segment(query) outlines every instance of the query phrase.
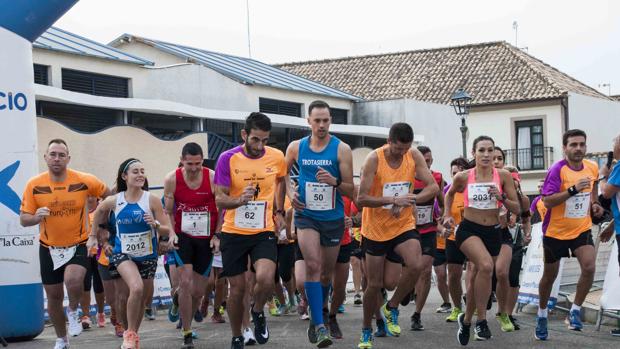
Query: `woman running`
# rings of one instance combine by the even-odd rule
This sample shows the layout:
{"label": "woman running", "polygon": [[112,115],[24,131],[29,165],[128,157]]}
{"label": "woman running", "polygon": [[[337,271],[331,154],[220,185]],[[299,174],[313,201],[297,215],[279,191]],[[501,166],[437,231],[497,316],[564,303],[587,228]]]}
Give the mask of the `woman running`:
{"label": "woman running", "polygon": [[157,267],[158,249],[158,241],[167,241],[169,230],[168,218],[164,213],[160,199],[146,191],[148,187],[143,164],[138,159],[130,158],[121,164],[118,171],[116,185],[118,194],[106,198],[100,205],[95,214],[95,223],[98,227],[105,228],[109,214],[113,211],[111,222],[116,227],[114,235],[106,239],[104,229],[99,229],[98,239],[106,254],[110,256],[110,268],[117,270],[121,277],[115,285],[118,296],[118,313],[126,329],[123,335],[123,343],[120,349],[139,349],[139,337],[137,333],[142,319],[145,307],[145,300],[149,294],[153,292],[153,280]]}
{"label": "woman running", "polygon": [[[459,248],[474,265],[473,275],[473,282],[467,291],[468,299],[465,313],[458,316],[459,329],[457,335],[458,340],[461,345],[467,345],[469,341],[471,321],[475,310],[477,310],[477,320],[475,328],[475,339],[480,340],[491,339],[491,334],[486,321],[486,306],[491,290],[491,281],[495,262],[502,246],[502,232],[499,226],[499,209],[502,204],[510,211],[516,214],[520,213],[520,207],[516,197],[515,187],[511,176],[507,171],[494,168],[492,163],[495,146],[493,139],[487,136],[480,136],[473,141],[474,168],[456,175],[452,186],[446,196],[446,207],[451,207],[457,192],[463,193],[464,205],[464,217],[456,232],[456,243]],[[454,227],[455,221],[450,210],[445,210],[443,222],[448,229]]]}

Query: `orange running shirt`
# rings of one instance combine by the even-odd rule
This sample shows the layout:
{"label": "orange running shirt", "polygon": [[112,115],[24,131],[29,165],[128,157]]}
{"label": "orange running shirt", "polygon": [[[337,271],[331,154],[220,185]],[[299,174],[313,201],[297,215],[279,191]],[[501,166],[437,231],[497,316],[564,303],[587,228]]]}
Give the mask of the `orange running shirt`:
{"label": "orange running shirt", "polygon": [[[590,213],[591,193],[591,189],[585,189],[561,204],[552,208],[547,210],[543,220],[543,232],[545,236],[561,240],[571,240],[576,238],[581,234],[591,229],[592,223]],[[593,181],[597,179],[599,173],[597,164],[589,160],[583,159],[583,166],[579,169],[571,169],[566,160],[562,160],[555,163],[549,170],[543,186],[542,195],[547,196],[566,191],[572,186],[576,184],[580,179],[588,177]]]}
{"label": "orange running shirt", "polygon": [[[462,193],[456,192],[454,196],[453,202],[450,208],[450,212],[452,217],[454,218],[454,222],[457,226],[461,223],[464,211],[465,206],[464,199],[464,194]],[[455,235],[456,227],[455,227],[448,238],[450,240],[455,241]],[[447,193],[451,185],[447,185],[444,189],[444,193]]]}
{"label": "orange running shirt", "polygon": [[21,211],[30,214],[34,214],[38,208],[45,207],[49,208],[51,214],[44,218],[39,225],[40,233],[40,240],[44,245],[56,247],[68,247],[87,241],[89,232],[89,221],[87,200],[89,196],[101,197],[106,192],[106,186],[102,181],[90,174],[68,169],[65,181],[60,183],[52,182],[48,172],[42,173],[30,179],[27,184],[22,198]]}
{"label": "orange running shirt", "polygon": [[[415,179],[415,161],[410,151],[406,153],[398,169],[394,169],[390,167],[385,158],[385,152],[387,145],[375,150],[378,160],[377,169],[369,194],[374,197],[378,197],[395,196],[413,192],[413,183]],[[366,238],[375,241],[387,241],[396,237],[405,232],[415,229],[415,220],[412,207],[407,207],[403,208],[398,219],[391,214],[391,209],[392,205],[387,205],[374,208],[364,207],[362,213],[362,235]]]}
{"label": "orange running shirt", "polygon": [[247,204],[236,209],[226,209],[222,231],[226,233],[234,233],[244,235],[253,235],[268,231],[275,232],[275,227],[273,216],[273,205],[276,192],[276,179],[285,177],[287,172],[284,155],[280,150],[267,146],[262,156],[258,158],[249,158],[243,150],[243,144],[221,154],[217,163],[214,184],[229,188],[229,195],[234,198],[240,196],[247,185],[255,186],[255,198]]}

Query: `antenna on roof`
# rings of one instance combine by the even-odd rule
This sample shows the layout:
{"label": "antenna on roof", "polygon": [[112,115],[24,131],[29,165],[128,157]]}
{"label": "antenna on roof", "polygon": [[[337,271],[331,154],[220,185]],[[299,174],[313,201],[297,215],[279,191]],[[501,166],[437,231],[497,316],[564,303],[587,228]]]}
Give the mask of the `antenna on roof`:
{"label": "antenna on roof", "polygon": [[515,47],[518,47],[518,22],[515,20],[512,25],[515,32]]}
{"label": "antenna on roof", "polygon": [[600,83],[602,84],[598,84],[599,89],[606,87],[608,88],[608,96],[611,96],[611,83]]}
{"label": "antenna on roof", "polygon": [[251,46],[250,39],[251,41],[250,34],[250,15],[249,4],[249,0],[246,0],[247,18],[247,31],[248,49],[248,55],[250,59],[251,57]]}

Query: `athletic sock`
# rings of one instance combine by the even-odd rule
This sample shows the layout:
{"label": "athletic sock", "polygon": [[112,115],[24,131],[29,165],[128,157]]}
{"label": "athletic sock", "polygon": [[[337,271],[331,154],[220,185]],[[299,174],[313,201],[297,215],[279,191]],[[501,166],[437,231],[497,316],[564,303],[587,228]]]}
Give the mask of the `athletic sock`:
{"label": "athletic sock", "polygon": [[310,313],[312,321],[314,325],[319,325],[324,323],[322,313],[323,305],[322,288],[320,282],[310,282],[306,281],[304,284],[306,295],[310,309]]}
{"label": "athletic sock", "polygon": [[539,308],[538,311],[538,317],[545,318],[549,317],[548,316],[548,310],[546,307],[545,309]]}
{"label": "athletic sock", "polygon": [[576,310],[579,311],[581,310],[581,306],[574,304],[572,304],[570,311]]}

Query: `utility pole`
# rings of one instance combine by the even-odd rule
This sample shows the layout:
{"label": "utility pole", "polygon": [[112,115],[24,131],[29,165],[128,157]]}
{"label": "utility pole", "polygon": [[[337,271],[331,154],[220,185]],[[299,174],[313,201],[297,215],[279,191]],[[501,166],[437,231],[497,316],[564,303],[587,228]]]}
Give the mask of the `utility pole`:
{"label": "utility pole", "polygon": [[515,47],[519,48],[518,47],[518,23],[515,19],[515,21],[513,21],[513,29],[515,32]]}
{"label": "utility pole", "polygon": [[247,17],[247,31],[248,51],[248,55],[250,59],[252,57],[251,52],[251,46],[250,27],[250,15],[249,4],[249,0],[246,0],[246,7],[247,13],[246,11]]}

